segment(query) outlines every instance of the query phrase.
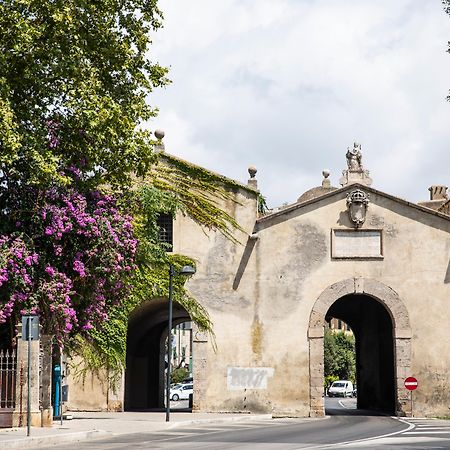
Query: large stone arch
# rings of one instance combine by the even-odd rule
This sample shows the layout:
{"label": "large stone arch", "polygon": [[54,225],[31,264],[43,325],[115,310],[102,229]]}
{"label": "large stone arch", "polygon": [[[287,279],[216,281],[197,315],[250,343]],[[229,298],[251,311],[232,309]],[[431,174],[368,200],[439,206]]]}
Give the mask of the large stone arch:
{"label": "large stone arch", "polygon": [[396,415],[402,416],[410,414],[410,405],[403,384],[403,380],[410,375],[411,359],[411,330],[408,311],[397,293],[390,287],[376,280],[361,278],[351,278],[336,283],[330,286],[321,293],[314,305],[310,315],[308,332],[309,348],[310,390],[310,416],[324,416],[323,383],[324,374],[323,357],[323,344],[325,315],[334,302],[347,295],[356,294],[363,294],[371,297],[383,304],[392,319],[394,348],[396,405]]}

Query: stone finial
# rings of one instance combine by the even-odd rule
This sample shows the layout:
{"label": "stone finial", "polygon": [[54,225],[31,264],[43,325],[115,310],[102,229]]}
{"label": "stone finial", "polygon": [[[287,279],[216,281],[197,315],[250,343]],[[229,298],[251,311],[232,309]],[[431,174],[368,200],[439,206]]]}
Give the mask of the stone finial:
{"label": "stone finial", "polygon": [[249,166],[248,171],[248,172],[250,176],[250,178],[255,178],[256,172],[257,174],[257,170],[256,167],[252,166]]}
{"label": "stone finial", "polygon": [[162,140],[164,138],[165,134],[166,133],[162,130],[160,129],[156,129],[154,133],[156,138],[159,140]]}
{"label": "stone finial", "polygon": [[158,141],[155,146],[155,151],[159,153],[164,152],[165,150],[165,146],[162,140],[164,138],[165,134],[164,130],[158,129],[156,130],[155,130],[154,134]]}
{"label": "stone finial", "polygon": [[330,174],[330,170],[328,169],[324,169],[322,172],[322,174],[324,178],[322,181],[322,187],[326,187],[327,188],[331,186],[331,184],[329,178]]}
{"label": "stone finial", "polygon": [[448,198],[447,190],[448,188],[447,186],[439,185],[433,185],[428,189],[430,193],[430,199],[431,201],[436,200],[447,200]]}
{"label": "stone finial", "polygon": [[257,171],[256,167],[252,166],[248,167],[248,172],[250,176],[250,178],[248,181],[248,186],[251,187],[256,190],[257,188],[257,181],[255,177],[257,172]]}
{"label": "stone finial", "polygon": [[355,142],[352,149],[348,148],[346,154],[347,164],[348,168],[342,172],[343,175],[340,180],[340,183],[343,187],[351,184],[358,183],[368,186],[372,185],[372,180],[369,175],[369,171],[364,169],[362,163],[362,158],[361,145]]}

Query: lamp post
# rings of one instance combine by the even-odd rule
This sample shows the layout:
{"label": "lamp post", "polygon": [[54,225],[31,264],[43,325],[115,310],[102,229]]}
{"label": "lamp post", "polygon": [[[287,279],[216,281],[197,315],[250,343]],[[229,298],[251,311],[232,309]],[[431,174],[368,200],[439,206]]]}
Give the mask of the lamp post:
{"label": "lamp post", "polygon": [[172,336],[171,332],[172,326],[173,294],[173,277],[178,274],[187,276],[195,274],[195,268],[189,265],[183,266],[179,272],[175,272],[174,268],[171,264],[169,267],[169,301],[168,324],[168,335],[167,368],[166,391],[166,422],[169,422],[170,418],[170,390],[171,368],[172,344]]}

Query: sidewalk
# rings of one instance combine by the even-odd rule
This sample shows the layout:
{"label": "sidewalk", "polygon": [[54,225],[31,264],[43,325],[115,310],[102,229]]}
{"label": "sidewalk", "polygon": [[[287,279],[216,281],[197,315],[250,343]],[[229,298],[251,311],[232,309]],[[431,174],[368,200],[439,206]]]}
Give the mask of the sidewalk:
{"label": "sidewalk", "polygon": [[170,415],[170,422],[165,422],[165,412],[69,412],[65,414],[74,416],[72,420],[63,420],[62,426],[59,420],[53,422],[53,426],[44,428],[35,427],[31,428],[30,436],[27,436],[27,428],[0,429],[0,449],[21,449],[41,447],[45,448],[50,445],[60,444],[115,435],[158,431],[179,426],[203,423],[216,423],[247,420],[271,420],[271,415],[265,414],[202,413],[196,413],[172,411]]}

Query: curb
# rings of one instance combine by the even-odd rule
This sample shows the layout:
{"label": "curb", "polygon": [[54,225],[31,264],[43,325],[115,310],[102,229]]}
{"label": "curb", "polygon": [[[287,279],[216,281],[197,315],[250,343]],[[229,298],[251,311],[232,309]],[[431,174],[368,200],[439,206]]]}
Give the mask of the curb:
{"label": "curb", "polygon": [[177,422],[169,422],[166,427],[168,429],[176,428],[180,426],[187,425],[201,424],[214,423],[222,423],[238,421],[265,420],[272,420],[273,418],[271,414],[262,414],[258,415],[244,414],[246,415],[239,416],[215,418],[207,419],[209,418],[199,419],[195,419]]}
{"label": "curb", "polygon": [[0,441],[0,449],[10,450],[11,449],[20,449],[35,448],[43,446],[46,444],[60,444],[95,439],[112,435],[112,433],[101,430],[89,430],[91,431],[76,432],[60,434],[55,434],[43,436],[32,436]]}
{"label": "curb", "polygon": [[[66,432],[61,434],[55,429],[55,433],[43,436],[23,436],[0,441],[0,450],[25,449],[43,447],[47,445],[53,445],[97,439],[107,437],[129,435],[143,432],[139,431],[114,432],[102,430],[97,430]],[[174,422],[153,422],[154,428],[148,432],[174,429],[178,427],[200,424],[217,423],[217,424],[237,421],[268,420],[272,419],[272,414],[261,414],[259,415],[247,415],[227,417],[203,418]]]}

